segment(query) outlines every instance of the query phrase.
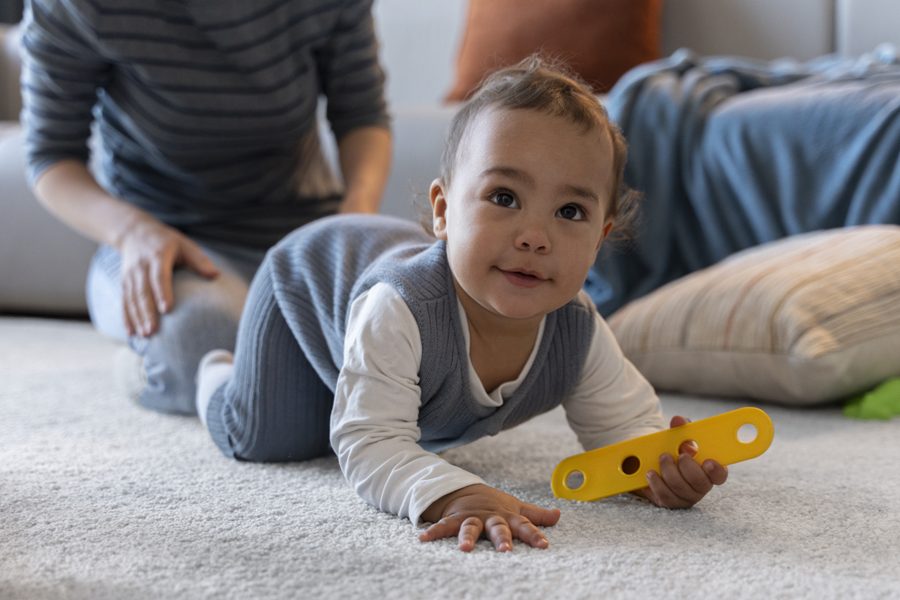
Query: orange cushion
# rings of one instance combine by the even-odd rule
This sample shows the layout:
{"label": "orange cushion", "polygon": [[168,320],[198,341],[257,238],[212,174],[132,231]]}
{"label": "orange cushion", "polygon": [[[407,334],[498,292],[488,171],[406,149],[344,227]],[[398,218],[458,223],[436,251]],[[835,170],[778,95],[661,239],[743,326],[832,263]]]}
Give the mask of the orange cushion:
{"label": "orange cushion", "polygon": [[446,97],[446,101],[460,101],[475,91],[483,78],[496,69],[513,64],[539,50],[553,57],[560,58],[599,93],[608,91],[620,76],[635,65],[659,58],[662,0],[470,0],[466,28],[457,59],[455,82]]}

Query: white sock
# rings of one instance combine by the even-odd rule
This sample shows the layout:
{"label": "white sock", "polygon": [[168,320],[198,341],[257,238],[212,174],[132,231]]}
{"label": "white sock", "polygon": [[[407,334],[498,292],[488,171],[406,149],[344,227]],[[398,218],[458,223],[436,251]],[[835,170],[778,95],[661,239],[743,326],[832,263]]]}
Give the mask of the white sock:
{"label": "white sock", "polygon": [[196,381],[196,406],[198,414],[205,427],[207,424],[207,408],[213,393],[228,381],[233,370],[234,357],[232,353],[225,350],[217,349],[209,352],[202,358],[198,367]]}

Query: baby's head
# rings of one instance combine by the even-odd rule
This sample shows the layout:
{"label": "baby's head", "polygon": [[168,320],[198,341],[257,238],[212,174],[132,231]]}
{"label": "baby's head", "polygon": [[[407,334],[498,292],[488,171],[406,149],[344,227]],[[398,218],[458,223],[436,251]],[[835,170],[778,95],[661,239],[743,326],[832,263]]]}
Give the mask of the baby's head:
{"label": "baby's head", "polygon": [[620,132],[608,119],[605,111],[587,85],[534,57],[490,76],[454,118],[443,157],[441,175],[431,185],[432,229],[437,237],[447,241],[447,255],[459,295],[468,311],[486,309],[490,314],[519,319],[537,319],[569,302],[580,290],[601,244],[613,226],[629,211],[622,177],[627,149]]}
{"label": "baby's head", "polygon": [[624,184],[624,172],[627,155],[627,144],[619,128],[609,120],[607,113],[587,84],[560,65],[539,56],[534,55],[513,66],[498,71],[490,75],[454,116],[442,155],[440,177],[446,187],[451,185],[460,156],[460,150],[472,124],[483,112],[493,109],[509,110],[524,109],[562,118],[588,131],[605,132],[609,137],[613,150],[611,163],[597,168],[611,168],[612,184],[608,198],[607,216],[614,224],[613,230],[627,231],[636,209],[637,194]]}

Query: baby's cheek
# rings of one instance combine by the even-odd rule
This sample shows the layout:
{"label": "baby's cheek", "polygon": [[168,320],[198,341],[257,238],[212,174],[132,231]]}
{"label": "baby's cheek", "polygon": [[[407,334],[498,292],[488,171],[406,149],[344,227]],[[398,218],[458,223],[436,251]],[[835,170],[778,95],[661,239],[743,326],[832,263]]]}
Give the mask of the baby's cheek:
{"label": "baby's cheek", "polygon": [[596,253],[592,252],[588,253],[581,252],[578,256],[572,259],[571,266],[573,277],[578,278],[582,283],[587,277],[588,272],[593,266],[596,260]]}

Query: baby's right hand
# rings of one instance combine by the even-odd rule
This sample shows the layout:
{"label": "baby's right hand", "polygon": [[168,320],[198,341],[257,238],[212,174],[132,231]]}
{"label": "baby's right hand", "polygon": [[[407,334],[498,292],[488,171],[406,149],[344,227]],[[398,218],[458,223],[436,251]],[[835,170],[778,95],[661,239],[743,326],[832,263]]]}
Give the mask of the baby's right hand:
{"label": "baby's right hand", "polygon": [[467,552],[471,551],[482,534],[490,540],[499,552],[512,551],[512,539],[516,538],[536,548],[546,548],[550,545],[538,526],[552,526],[558,522],[561,512],[557,509],[547,509],[523,502],[510,495],[485,485],[477,484],[463,488],[443,497],[431,505],[422,515],[422,519],[434,523],[419,536],[420,541],[427,542],[454,536],[458,537],[460,550]]}

